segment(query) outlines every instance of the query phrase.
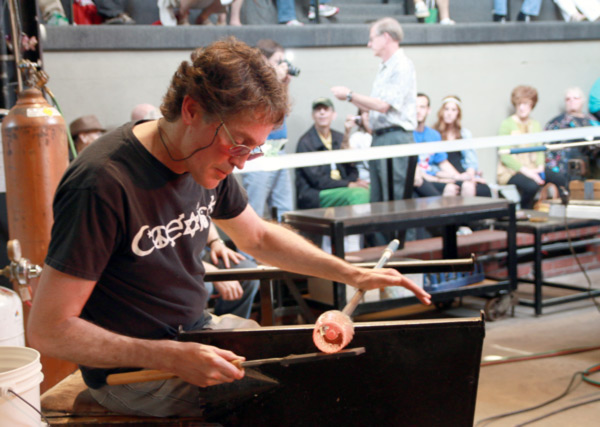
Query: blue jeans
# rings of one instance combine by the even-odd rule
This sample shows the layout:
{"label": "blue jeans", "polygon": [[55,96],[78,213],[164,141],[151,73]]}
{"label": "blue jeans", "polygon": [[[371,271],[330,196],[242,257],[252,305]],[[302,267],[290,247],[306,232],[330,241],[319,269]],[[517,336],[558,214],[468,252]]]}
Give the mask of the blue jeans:
{"label": "blue jeans", "polygon": [[286,23],[292,20],[297,19],[295,9],[295,4],[294,0],[277,0],[276,2],[278,18],[278,23]]}
{"label": "blue jeans", "polygon": [[276,206],[278,214],[278,221],[283,213],[293,210],[292,187],[288,169],[283,170],[254,172],[242,174],[242,182],[247,192],[250,206],[256,211],[259,216],[265,217],[265,204],[270,209]]}
{"label": "blue jeans", "polygon": [[[232,314],[242,318],[249,318],[251,313],[252,305],[255,297],[259,289],[259,280],[245,280],[240,283],[243,289],[243,295],[239,300],[229,301],[223,300],[220,296],[215,303],[214,312],[218,317],[225,314]],[[248,259],[242,261],[238,264],[232,263],[231,268],[255,268],[257,264]],[[210,282],[206,282],[205,285],[210,296],[214,291],[214,285]],[[225,268],[224,265],[220,265],[219,268]]]}
{"label": "blue jeans", "polygon": [[[542,5],[542,0],[523,0],[522,6],[520,10],[523,14],[535,16],[538,16]],[[505,16],[507,15],[507,0],[494,0],[494,14]]]}

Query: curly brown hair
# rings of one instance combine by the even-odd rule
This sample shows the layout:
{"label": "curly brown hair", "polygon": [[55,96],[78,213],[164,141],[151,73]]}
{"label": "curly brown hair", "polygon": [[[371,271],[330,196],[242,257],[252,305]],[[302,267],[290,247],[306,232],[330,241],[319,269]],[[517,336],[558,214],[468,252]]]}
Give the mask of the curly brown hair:
{"label": "curly brown hair", "polygon": [[230,36],[229,38],[215,42],[206,47],[197,49],[191,54],[191,62],[183,61],[175,73],[160,108],[165,119],[170,122],[176,121],[180,116],[184,98],[187,94],[202,107],[210,120],[216,116],[225,119],[243,112],[249,112],[259,116],[267,122],[279,127],[289,109],[287,91],[277,78],[275,71],[264,59],[260,51]]}
{"label": "curly brown hair", "polygon": [[532,109],[535,108],[538,101],[538,93],[536,89],[530,86],[520,85],[513,89],[511,96],[511,101],[512,105],[516,108],[518,104],[524,101],[532,101]]}

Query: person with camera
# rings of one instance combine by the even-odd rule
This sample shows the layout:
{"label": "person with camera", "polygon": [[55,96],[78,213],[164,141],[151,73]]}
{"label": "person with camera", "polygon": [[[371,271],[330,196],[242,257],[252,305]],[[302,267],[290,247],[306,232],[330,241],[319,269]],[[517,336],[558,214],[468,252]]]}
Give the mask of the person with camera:
{"label": "person with camera", "polygon": [[[260,216],[269,216],[273,209],[277,208],[277,220],[280,220],[282,214],[293,209],[292,186],[289,171],[285,169],[273,171],[261,171],[242,174],[242,181],[248,195],[249,203]],[[301,72],[285,59],[285,53],[283,47],[272,39],[263,39],[258,41],[256,46],[276,72],[278,80],[287,88],[291,81],[291,76],[296,76]],[[288,140],[287,127],[284,119],[282,126],[272,131],[267,138],[263,150],[266,156],[277,156],[285,154],[285,146]]]}
{"label": "person with camera", "polygon": [[[341,149],[366,149],[371,147],[372,139],[372,130],[369,123],[369,112],[364,110],[359,109],[356,116],[348,115],[344,124],[345,130],[344,136],[341,145]],[[359,173],[359,178],[365,182],[370,183],[370,175],[368,161],[362,161],[355,163]]]}

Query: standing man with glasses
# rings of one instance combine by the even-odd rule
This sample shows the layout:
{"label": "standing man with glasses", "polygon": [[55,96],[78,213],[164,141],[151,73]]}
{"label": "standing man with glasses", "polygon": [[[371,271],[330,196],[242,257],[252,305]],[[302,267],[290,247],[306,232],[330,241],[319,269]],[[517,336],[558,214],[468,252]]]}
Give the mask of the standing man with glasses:
{"label": "standing man with glasses", "polygon": [[[426,304],[431,297],[393,269],[374,270],[360,269],[324,253],[288,229],[264,221],[248,206],[246,194],[231,174],[235,166],[243,169],[245,162],[260,155],[259,150],[271,130],[282,121],[289,107],[286,92],[273,70],[258,51],[232,38],[195,51],[190,62],[182,61],[161,104],[162,119],[127,124],[101,137],[70,165],[57,190],[54,202],[54,223],[49,250],[35,296],[28,327],[29,344],[46,355],[77,362],[93,397],[102,405],[115,412],[134,415],[165,416],[199,416],[216,401],[225,402],[233,391],[252,384],[232,362],[244,356],[209,345],[176,341],[177,332],[212,327],[218,320],[203,312],[208,294],[203,282],[204,268],[198,255],[205,245],[212,220],[242,249],[262,261],[290,271],[326,278],[365,289],[397,285],[409,288]],[[107,374],[141,369],[158,369],[178,376],[174,379],[126,385],[106,385]]]}
{"label": "standing man with glasses", "polygon": [[[403,39],[403,31],[397,20],[387,17],[377,21],[371,26],[368,45],[382,61],[374,82],[370,96],[356,93],[344,86],[335,86],[330,89],[338,99],[350,102],[363,110],[369,110],[369,118],[373,133],[372,147],[411,143],[413,142],[413,130],[417,127],[416,112],[416,75],[413,62],[405,55],[400,45]],[[388,201],[389,196],[387,177],[387,161],[380,159],[369,162],[371,185],[371,202]],[[395,201],[403,198],[406,181],[414,176],[407,177],[409,157],[393,158],[393,196]],[[386,245],[386,239],[379,235],[375,244]]]}

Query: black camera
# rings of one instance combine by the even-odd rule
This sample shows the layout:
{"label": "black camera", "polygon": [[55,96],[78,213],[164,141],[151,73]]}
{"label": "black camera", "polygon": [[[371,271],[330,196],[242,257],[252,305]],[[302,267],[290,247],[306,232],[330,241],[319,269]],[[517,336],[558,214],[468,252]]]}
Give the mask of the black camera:
{"label": "black camera", "polygon": [[354,119],[355,122],[358,126],[362,126],[362,117],[360,116],[355,116]]}
{"label": "black camera", "polygon": [[286,59],[285,59],[280,62],[282,63],[286,63],[288,66],[288,74],[292,76],[297,77],[300,73],[300,69],[294,66],[291,62]]}

